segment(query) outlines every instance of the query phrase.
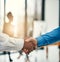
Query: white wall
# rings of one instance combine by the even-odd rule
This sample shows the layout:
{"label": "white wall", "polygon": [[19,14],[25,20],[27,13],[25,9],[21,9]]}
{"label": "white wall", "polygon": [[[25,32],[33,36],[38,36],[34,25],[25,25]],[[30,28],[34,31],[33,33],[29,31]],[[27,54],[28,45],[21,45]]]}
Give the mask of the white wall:
{"label": "white wall", "polygon": [[49,31],[57,27],[59,22],[59,0],[46,0],[46,1],[45,5],[46,3],[45,8],[45,19],[48,25],[47,30],[48,31]]}
{"label": "white wall", "polygon": [[[44,33],[48,32],[56,28],[57,26],[58,28],[59,22],[59,0],[45,0],[45,22],[41,23],[43,21],[38,20],[40,21],[34,21],[34,28],[33,37],[36,37],[40,35],[39,33],[43,34],[41,33],[43,32]],[[44,24],[45,24],[45,25],[44,26]],[[44,28],[43,29],[43,27],[44,27]],[[46,32],[44,32],[44,31],[45,31]]]}
{"label": "white wall", "polygon": [[3,28],[4,16],[4,0],[0,0],[0,32],[2,32]]}

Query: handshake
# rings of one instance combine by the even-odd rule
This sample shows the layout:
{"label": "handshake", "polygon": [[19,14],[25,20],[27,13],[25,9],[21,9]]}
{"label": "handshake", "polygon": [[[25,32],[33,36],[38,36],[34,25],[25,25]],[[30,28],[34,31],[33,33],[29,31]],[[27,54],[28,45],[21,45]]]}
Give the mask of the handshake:
{"label": "handshake", "polygon": [[29,38],[25,38],[24,41],[24,48],[23,46],[22,51],[26,53],[26,54],[30,54],[29,53],[37,48],[37,43],[36,39],[35,39],[31,37]]}

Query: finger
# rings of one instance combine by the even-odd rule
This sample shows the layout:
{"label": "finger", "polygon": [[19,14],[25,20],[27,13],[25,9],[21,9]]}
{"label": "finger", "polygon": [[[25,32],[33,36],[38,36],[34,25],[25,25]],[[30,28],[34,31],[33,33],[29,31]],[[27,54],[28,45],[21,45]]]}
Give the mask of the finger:
{"label": "finger", "polygon": [[31,36],[30,38],[26,38],[25,41],[28,42],[32,41],[32,40]]}
{"label": "finger", "polygon": [[37,42],[36,39],[32,38],[29,38],[24,41],[28,42],[32,42],[35,46],[37,46]]}
{"label": "finger", "polygon": [[28,39],[30,37],[25,37],[24,40]]}
{"label": "finger", "polygon": [[29,51],[27,50],[29,49],[23,49],[23,53],[24,51],[27,55]]}

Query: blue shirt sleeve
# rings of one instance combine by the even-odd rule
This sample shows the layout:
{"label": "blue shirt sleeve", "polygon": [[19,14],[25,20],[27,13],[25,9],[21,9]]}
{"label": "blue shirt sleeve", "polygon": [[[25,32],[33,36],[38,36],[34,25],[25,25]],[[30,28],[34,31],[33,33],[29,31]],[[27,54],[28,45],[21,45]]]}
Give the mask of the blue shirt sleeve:
{"label": "blue shirt sleeve", "polygon": [[60,40],[60,27],[57,28],[50,32],[40,36],[36,38],[37,42],[37,45],[38,47],[48,45],[56,42]]}

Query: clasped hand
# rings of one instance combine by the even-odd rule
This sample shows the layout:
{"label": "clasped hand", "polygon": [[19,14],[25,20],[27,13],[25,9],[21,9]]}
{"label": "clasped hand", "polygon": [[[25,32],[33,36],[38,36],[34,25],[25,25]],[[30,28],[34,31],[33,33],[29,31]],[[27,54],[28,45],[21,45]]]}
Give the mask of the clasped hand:
{"label": "clasped hand", "polygon": [[24,48],[23,46],[22,51],[26,53],[26,54],[30,54],[29,53],[37,48],[37,43],[36,39],[35,39],[31,37],[29,38],[25,38],[24,41]]}

